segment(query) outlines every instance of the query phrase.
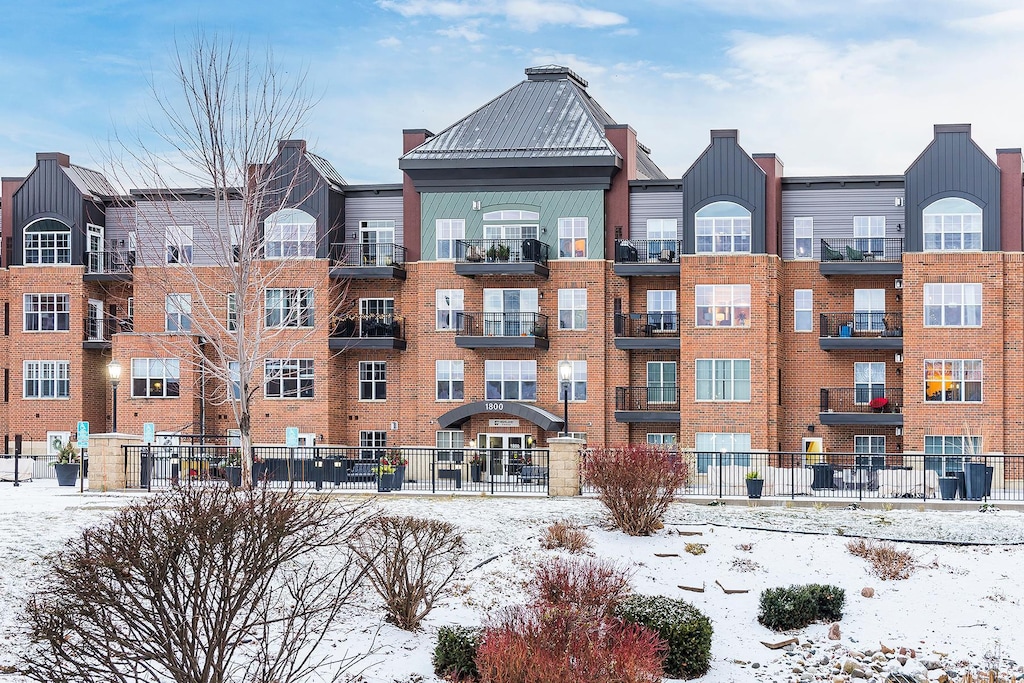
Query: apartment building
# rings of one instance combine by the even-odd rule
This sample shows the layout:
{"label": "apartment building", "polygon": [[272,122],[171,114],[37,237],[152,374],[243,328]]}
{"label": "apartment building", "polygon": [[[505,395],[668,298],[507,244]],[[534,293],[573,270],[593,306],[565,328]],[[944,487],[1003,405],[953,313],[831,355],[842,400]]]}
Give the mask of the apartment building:
{"label": "apartment building", "polygon": [[[288,207],[267,218],[267,262],[289,257],[266,294],[260,317],[279,334],[296,334],[288,353],[265,363],[252,424],[257,442],[282,443],[285,426],[297,426],[309,441],[367,447],[404,446],[531,448],[566,430],[597,444],[647,442],[717,453],[764,450],[931,454],[935,469],[972,447],[995,453],[1024,453],[1022,408],[1024,270],[1021,151],[1000,148],[993,159],[972,141],[970,125],[935,125],[933,140],[900,176],[786,177],[776,154],[748,154],[734,130],[711,130],[709,145],[680,178],[666,178],[632,128],[617,122],[588,94],[586,81],[564,66],[527,68],[525,79],[436,135],[420,128],[402,131],[401,184],[354,186],[300,140],[282,141],[272,165],[296,169],[304,180]],[[2,180],[4,332],[0,342],[4,380],[3,429],[37,442],[86,418],[97,432],[111,426],[113,406],[104,367],[114,357],[126,368],[116,416],[119,431],[140,433],[145,421],[165,433],[227,434],[233,427],[226,390],[205,382],[189,338],[199,306],[158,286],[182,260],[209,268],[206,290],[216,291],[216,275],[231,258],[231,225],[209,220],[213,200],[205,190],[135,190],[119,196],[102,175],[72,164],[64,154],[39,154],[31,174]],[[204,300],[204,313],[238,315],[225,297],[222,310]],[[572,362],[568,384],[559,377],[559,360]],[[216,224],[214,237],[192,229]]]}

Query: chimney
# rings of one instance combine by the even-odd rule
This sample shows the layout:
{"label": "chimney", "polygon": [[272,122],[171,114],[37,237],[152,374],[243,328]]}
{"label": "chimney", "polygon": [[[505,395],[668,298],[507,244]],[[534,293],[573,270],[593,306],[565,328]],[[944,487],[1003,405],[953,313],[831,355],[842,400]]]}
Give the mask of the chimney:
{"label": "chimney", "polygon": [[1022,189],[1022,153],[1020,148],[996,149],[997,162],[1000,172],[1001,250],[1008,252],[1019,252],[1024,250],[1024,193]]}
{"label": "chimney", "polygon": [[765,215],[765,242],[767,254],[782,255],[782,231],[781,227],[782,209],[782,201],[781,182],[783,174],[783,162],[773,153],[753,154],[753,159],[766,174]]}
{"label": "chimney", "polygon": [[[421,205],[420,196],[411,178],[403,171],[403,203],[404,229],[404,243],[407,261],[416,261],[420,260],[421,244]],[[403,134],[403,154],[406,154],[433,137],[433,133],[425,129],[404,129]]]}

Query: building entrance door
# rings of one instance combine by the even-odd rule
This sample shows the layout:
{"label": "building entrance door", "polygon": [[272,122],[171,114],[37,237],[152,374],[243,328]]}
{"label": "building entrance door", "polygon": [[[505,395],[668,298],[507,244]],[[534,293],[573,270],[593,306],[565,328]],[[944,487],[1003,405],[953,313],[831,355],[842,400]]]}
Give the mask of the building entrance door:
{"label": "building entrance door", "polygon": [[526,439],[526,435],[518,434],[490,434],[480,433],[476,442],[485,449],[485,470],[489,478],[499,482],[510,481],[517,477],[526,461],[526,454],[524,446]]}

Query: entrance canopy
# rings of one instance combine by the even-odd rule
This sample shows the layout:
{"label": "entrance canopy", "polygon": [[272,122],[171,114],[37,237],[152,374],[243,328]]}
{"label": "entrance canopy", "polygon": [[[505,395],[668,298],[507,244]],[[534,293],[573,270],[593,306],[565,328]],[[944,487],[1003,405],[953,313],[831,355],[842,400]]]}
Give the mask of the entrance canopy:
{"label": "entrance canopy", "polygon": [[496,401],[481,401],[469,403],[453,409],[445,413],[438,418],[438,424],[443,428],[460,425],[467,421],[472,416],[485,413],[513,415],[527,420],[537,425],[545,431],[562,431],[564,426],[563,420],[557,416],[532,404],[498,400]]}

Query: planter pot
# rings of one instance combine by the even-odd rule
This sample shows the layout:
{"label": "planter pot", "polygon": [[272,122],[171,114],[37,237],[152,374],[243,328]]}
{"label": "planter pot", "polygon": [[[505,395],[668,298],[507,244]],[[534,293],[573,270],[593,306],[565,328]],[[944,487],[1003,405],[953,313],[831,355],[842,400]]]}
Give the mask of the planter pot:
{"label": "planter pot", "polygon": [[953,500],[955,497],[957,489],[957,477],[939,477],[939,483],[940,495],[942,500]]}
{"label": "planter pot", "polygon": [[401,490],[405,479],[406,465],[395,466],[395,471],[393,475],[393,490]]}
{"label": "planter pot", "polygon": [[388,492],[393,489],[394,479],[394,473],[387,473],[377,475],[377,488],[378,492]]}
{"label": "planter pot", "polygon": [[482,482],[482,476],[481,465],[477,464],[471,464],[470,466],[471,480],[474,482]]}
{"label": "planter pot", "polygon": [[763,489],[764,479],[745,479],[749,499],[750,498],[755,499],[761,498],[761,494]]}
{"label": "planter pot", "polygon": [[74,486],[77,482],[80,465],[76,463],[68,464],[54,464],[58,486]]}
{"label": "planter pot", "polygon": [[241,487],[241,476],[242,468],[239,466],[226,466],[224,469],[226,479],[230,487]]}
{"label": "planter pot", "polygon": [[986,475],[984,463],[965,463],[966,500],[981,500],[985,494],[986,480]]}

